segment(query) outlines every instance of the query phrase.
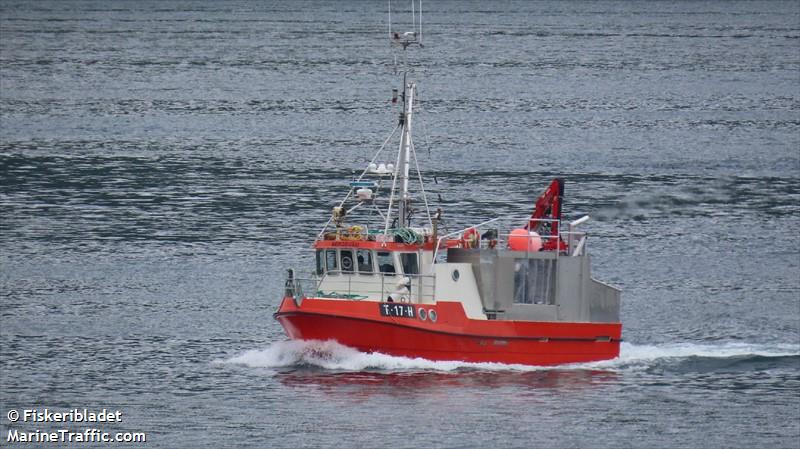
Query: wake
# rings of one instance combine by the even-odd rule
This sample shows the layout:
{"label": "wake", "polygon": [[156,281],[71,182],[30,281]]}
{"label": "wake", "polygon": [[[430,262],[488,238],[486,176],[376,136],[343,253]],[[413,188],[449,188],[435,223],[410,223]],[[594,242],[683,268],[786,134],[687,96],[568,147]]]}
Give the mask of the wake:
{"label": "wake", "polygon": [[241,365],[254,368],[272,368],[306,367],[348,372],[370,371],[437,371],[442,372],[465,371],[517,371],[524,372],[550,370],[576,370],[599,369],[612,370],[634,368],[646,368],[653,365],[674,362],[678,363],[692,358],[721,360],[728,359],[767,358],[800,358],[800,344],[752,344],[736,342],[712,344],[680,343],[655,345],[639,345],[623,341],[619,357],[613,360],[546,367],[496,363],[474,363],[454,361],[435,361],[419,358],[396,357],[379,353],[364,353],[331,341],[282,341],[273,343],[264,349],[250,350],[231,358],[217,361],[218,363]]}

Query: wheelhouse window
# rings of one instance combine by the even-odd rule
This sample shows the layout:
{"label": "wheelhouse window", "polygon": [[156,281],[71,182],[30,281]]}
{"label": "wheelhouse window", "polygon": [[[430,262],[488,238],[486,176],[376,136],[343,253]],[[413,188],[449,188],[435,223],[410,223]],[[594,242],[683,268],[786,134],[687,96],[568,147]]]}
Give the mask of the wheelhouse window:
{"label": "wheelhouse window", "polygon": [[338,271],[338,261],[337,257],[336,250],[330,249],[326,251],[326,268],[328,273]]}
{"label": "wheelhouse window", "polygon": [[388,252],[380,251],[376,253],[376,257],[380,272],[389,275],[394,275],[396,271],[395,269],[393,257],[392,253]]}
{"label": "wheelhouse window", "polygon": [[354,270],[354,265],[353,250],[340,250],[340,258],[342,271],[345,272],[352,273]]}
{"label": "wheelhouse window", "polygon": [[364,274],[373,274],[372,253],[370,250],[357,250],[357,254],[358,272]]}
{"label": "wheelhouse window", "polygon": [[419,274],[418,262],[416,253],[401,253],[400,257],[403,269],[403,273],[406,275],[414,275]]}
{"label": "wheelhouse window", "polygon": [[317,252],[316,250],[316,274],[319,275],[323,274],[324,270],[324,259],[323,252],[322,250],[318,250]]}

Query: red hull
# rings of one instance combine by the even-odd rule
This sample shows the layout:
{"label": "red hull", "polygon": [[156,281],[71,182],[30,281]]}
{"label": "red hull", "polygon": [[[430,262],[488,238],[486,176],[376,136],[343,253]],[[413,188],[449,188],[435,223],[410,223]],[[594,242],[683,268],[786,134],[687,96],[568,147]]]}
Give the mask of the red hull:
{"label": "red hull", "polygon": [[611,359],[619,355],[621,323],[592,323],[538,322],[468,319],[460,303],[439,301],[436,305],[414,305],[415,309],[424,308],[429,314],[432,309],[437,315],[436,322],[420,319],[417,312],[414,318],[382,316],[380,311],[381,303],[335,299],[304,299],[298,308],[291,297],[286,297],[274,317],[282,324],[289,338],[303,340],[333,340],[364,352],[378,352],[391,355],[442,361],[491,362],[510,364],[547,365],[587,362]]}

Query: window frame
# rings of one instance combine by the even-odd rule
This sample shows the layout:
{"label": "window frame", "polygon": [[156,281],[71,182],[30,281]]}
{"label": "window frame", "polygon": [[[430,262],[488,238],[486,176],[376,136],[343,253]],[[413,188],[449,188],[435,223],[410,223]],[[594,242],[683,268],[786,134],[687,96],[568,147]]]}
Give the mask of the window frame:
{"label": "window frame", "polygon": [[[356,249],[355,261],[356,263],[357,269],[356,273],[364,275],[371,275],[375,273],[374,265],[373,260],[372,250],[366,249]],[[367,263],[363,264],[359,261],[359,256],[364,253],[365,253],[367,257]],[[369,271],[363,271],[362,268],[367,266],[369,267]]]}
{"label": "window frame", "polygon": [[[326,272],[330,274],[339,272],[338,261],[339,256],[338,255],[338,251],[335,249],[326,249],[325,262]],[[329,263],[332,260],[334,262],[332,269],[329,265]],[[333,254],[333,258],[331,259],[331,254]]]}
{"label": "window frame", "polygon": [[[354,257],[353,249],[350,248],[346,249],[342,249],[338,250],[339,256],[339,263],[341,273],[346,273],[351,274],[355,272],[356,268],[356,263]],[[350,264],[351,264],[349,269],[345,268],[345,262],[344,264],[345,257],[345,253],[349,253],[350,260]]]}
{"label": "window frame", "polygon": [[[397,273],[397,267],[395,261],[394,253],[390,251],[376,251],[376,262],[378,267],[379,273],[385,276],[395,276]],[[381,257],[387,258],[387,260],[391,261],[391,265],[393,270],[392,272],[384,271],[383,269],[384,263],[381,263]],[[384,254],[384,256],[380,255]]]}
{"label": "window frame", "polygon": [[315,272],[317,275],[321,275],[326,272],[325,263],[324,250],[320,250],[322,249],[316,251],[316,267]]}
{"label": "window frame", "polygon": [[[399,254],[400,264],[403,270],[403,275],[420,275],[419,256],[417,252],[401,252]],[[406,258],[412,257],[413,262],[413,266],[408,268],[415,268],[415,270],[406,270]]]}

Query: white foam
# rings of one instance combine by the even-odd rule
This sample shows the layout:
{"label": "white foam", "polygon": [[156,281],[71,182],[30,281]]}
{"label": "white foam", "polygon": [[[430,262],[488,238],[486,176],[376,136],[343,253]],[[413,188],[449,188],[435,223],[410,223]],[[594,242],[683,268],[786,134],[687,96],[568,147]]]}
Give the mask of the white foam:
{"label": "white foam", "polygon": [[392,356],[379,353],[364,353],[342,345],[334,341],[283,341],[272,344],[264,350],[250,350],[232,358],[221,361],[225,363],[238,364],[256,368],[275,368],[304,365],[309,365],[331,370],[352,371],[361,371],[371,369],[393,371],[420,370],[429,371],[443,371],[447,372],[465,368],[480,370],[515,370],[528,371],[546,369],[541,367],[495,363],[473,363],[454,361],[433,361],[421,358],[411,358]]}
{"label": "white foam", "polygon": [[395,357],[379,353],[364,353],[331,341],[283,341],[272,344],[263,350],[250,350],[229,359],[219,361],[223,363],[236,364],[256,368],[277,368],[295,366],[314,366],[329,370],[348,371],[380,370],[393,371],[441,371],[448,372],[461,369],[470,370],[501,371],[533,371],[553,369],[610,369],[626,367],[634,365],[648,365],[660,359],[681,359],[691,357],[724,358],[747,356],[779,357],[800,355],[800,345],[789,344],[761,345],[736,342],[713,344],[680,343],[656,345],[638,345],[626,342],[622,342],[620,357],[612,360],[598,362],[563,365],[555,367],[540,367],[494,363],[473,363],[453,361],[433,361],[420,358]]}
{"label": "white foam", "polygon": [[716,358],[725,358],[754,356],[773,357],[796,356],[800,355],[800,344],[757,344],[738,342],[722,342],[714,344],[679,343],[652,345],[639,345],[623,342],[620,349],[620,356],[612,360],[590,363],[583,366],[595,368],[610,368],[633,365],[640,365],[666,359],[683,359],[691,357]]}
{"label": "white foam", "polygon": [[775,344],[769,345],[738,342],[725,342],[727,343],[711,344],[681,343],[658,345],[636,345],[628,343],[623,343],[621,349],[621,357],[633,359],[650,359],[675,357],[679,358],[692,357],[725,358],[743,356],[755,356],[774,357],[795,356],[800,355],[800,344]]}

